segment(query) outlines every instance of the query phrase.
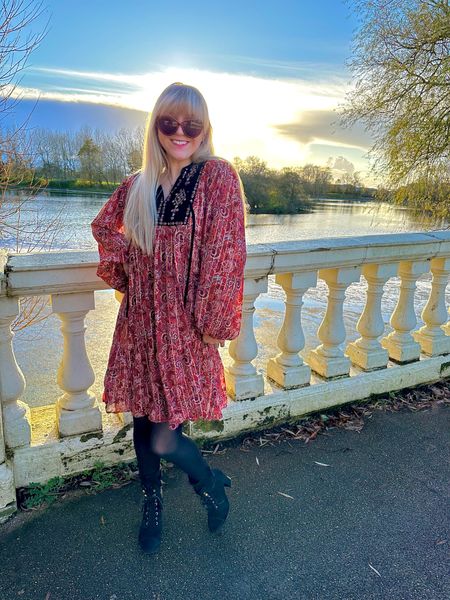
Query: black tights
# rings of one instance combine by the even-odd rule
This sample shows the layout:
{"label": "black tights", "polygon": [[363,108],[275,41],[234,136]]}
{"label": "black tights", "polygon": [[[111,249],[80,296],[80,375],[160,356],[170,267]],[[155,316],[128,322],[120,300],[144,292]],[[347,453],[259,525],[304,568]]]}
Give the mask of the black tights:
{"label": "black tights", "polygon": [[146,415],[142,417],[133,417],[133,439],[141,481],[147,480],[154,481],[158,478],[160,467],[160,458],[174,463],[187,473],[193,479],[197,481],[205,479],[211,472],[210,467],[203,457],[195,442],[182,432],[182,423],[174,430],[169,429],[167,422],[157,423],[150,421]]}

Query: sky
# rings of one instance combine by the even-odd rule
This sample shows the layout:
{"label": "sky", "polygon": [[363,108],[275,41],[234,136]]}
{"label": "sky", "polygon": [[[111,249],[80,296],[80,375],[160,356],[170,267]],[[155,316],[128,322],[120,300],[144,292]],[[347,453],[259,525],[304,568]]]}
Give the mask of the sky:
{"label": "sky", "polygon": [[38,47],[30,55],[15,92],[22,98],[11,118],[19,120],[32,111],[29,126],[56,130],[76,130],[85,125],[111,131],[144,123],[158,96],[168,84],[179,81],[196,86],[207,100],[213,131],[216,154],[229,159],[257,155],[273,167],[332,164],[345,171],[359,171],[364,181],[371,185],[367,153],[372,141],[361,125],[346,130],[340,127],[338,110],[352,84],[346,62],[350,57],[351,41],[358,23],[346,0],[303,0],[202,2],[115,0],[42,0],[42,14],[28,28],[30,33],[46,32]]}

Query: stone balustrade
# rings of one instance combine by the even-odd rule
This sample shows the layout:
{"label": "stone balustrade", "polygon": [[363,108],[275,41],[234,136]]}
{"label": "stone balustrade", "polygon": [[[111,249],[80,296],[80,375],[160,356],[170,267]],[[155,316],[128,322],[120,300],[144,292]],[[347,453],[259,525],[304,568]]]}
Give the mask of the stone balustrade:
{"label": "stone balustrade", "polygon": [[[241,331],[239,337],[228,344],[229,358],[225,370],[229,403],[221,422],[189,422],[184,428],[196,439],[215,439],[231,437],[245,431],[296,420],[309,413],[445,377],[450,374],[450,326],[445,294],[450,272],[450,231],[435,231],[427,233],[402,233],[249,245],[247,258]],[[85,344],[86,314],[95,308],[95,291],[108,288],[96,275],[98,252],[86,251],[0,255],[0,511],[0,522],[16,510],[16,488],[62,476],[78,473],[93,466],[96,460],[111,464],[134,458],[131,414],[106,414],[102,403],[90,391],[95,378]],[[14,336],[10,326],[19,313],[21,297],[50,295],[52,311],[59,316],[64,344],[59,366],[55,366],[55,378],[62,392],[58,398],[48,398],[42,406],[31,408],[21,400],[26,382],[14,353]],[[258,296],[267,292],[270,274],[285,293],[285,313],[276,341],[279,352],[267,361],[265,370],[257,370],[254,363],[258,353],[253,320]],[[328,289],[326,308],[317,335],[321,343],[302,358],[305,340],[302,324],[303,297],[308,290],[317,286],[318,279],[324,280]],[[360,337],[345,346],[344,305],[347,288],[362,278],[367,284],[365,305],[356,327]],[[390,319],[393,331],[386,336],[381,307],[385,284],[394,276],[400,279],[399,298]],[[418,330],[414,302],[417,279],[426,272],[431,274],[429,297],[421,316],[424,324]]]}

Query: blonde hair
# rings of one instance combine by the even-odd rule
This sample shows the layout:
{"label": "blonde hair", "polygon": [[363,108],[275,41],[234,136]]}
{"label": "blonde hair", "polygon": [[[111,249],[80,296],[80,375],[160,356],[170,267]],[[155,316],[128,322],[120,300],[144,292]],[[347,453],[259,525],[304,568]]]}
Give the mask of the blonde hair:
{"label": "blonde hair", "polygon": [[166,114],[176,115],[183,114],[202,121],[204,126],[203,131],[203,141],[191,158],[194,163],[203,161],[211,158],[220,158],[214,156],[212,137],[212,129],[205,99],[197,88],[177,82],[166,87],[158,98],[152,112],[147,116],[144,141],[142,166],[129,189],[123,221],[125,237],[141,249],[146,255],[151,255],[153,251],[154,231],[157,217],[156,194],[161,174],[169,167],[167,158],[157,136],[156,123],[157,117]]}

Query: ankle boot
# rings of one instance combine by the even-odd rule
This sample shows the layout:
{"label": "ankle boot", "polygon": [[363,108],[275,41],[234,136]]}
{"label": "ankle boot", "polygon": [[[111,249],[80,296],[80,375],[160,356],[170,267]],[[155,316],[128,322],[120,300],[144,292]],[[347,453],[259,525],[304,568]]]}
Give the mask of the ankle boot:
{"label": "ankle boot", "polygon": [[194,489],[201,499],[202,503],[206,508],[208,513],[208,526],[211,532],[219,532],[221,529],[228,515],[229,509],[229,502],[225,492],[224,486],[231,487],[231,479],[219,469],[212,469],[209,475],[203,481],[199,481],[193,485]]}
{"label": "ankle boot", "polygon": [[150,554],[156,553],[159,549],[161,541],[162,527],[162,510],[163,506],[162,499],[162,491],[160,475],[156,481],[141,481],[141,487],[144,495],[143,512],[143,517],[139,532],[139,543],[141,548],[145,553]]}

